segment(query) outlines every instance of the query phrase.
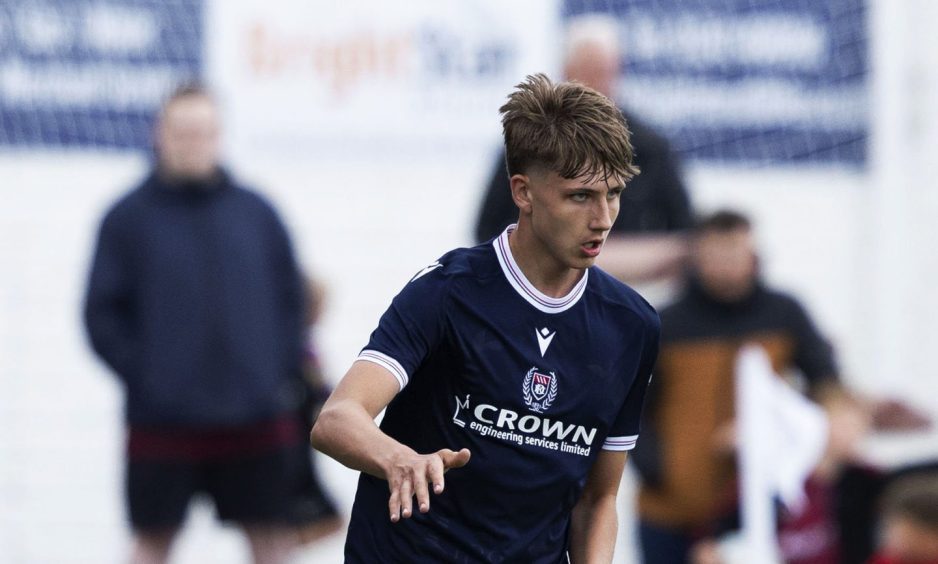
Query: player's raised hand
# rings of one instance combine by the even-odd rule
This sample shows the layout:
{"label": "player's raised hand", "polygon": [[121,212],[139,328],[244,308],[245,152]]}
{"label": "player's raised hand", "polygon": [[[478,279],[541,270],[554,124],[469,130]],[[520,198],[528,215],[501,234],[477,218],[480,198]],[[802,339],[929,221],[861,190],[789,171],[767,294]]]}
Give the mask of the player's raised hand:
{"label": "player's raised hand", "polygon": [[442,449],[429,455],[420,455],[413,452],[396,457],[392,462],[386,476],[390,488],[389,506],[391,522],[396,522],[401,518],[410,518],[413,510],[413,499],[416,495],[419,512],[424,513],[430,510],[430,497],[429,493],[431,485],[434,493],[439,494],[444,491],[444,475],[448,470],[461,467],[467,464],[470,458],[470,451],[464,448],[457,452],[449,449]]}

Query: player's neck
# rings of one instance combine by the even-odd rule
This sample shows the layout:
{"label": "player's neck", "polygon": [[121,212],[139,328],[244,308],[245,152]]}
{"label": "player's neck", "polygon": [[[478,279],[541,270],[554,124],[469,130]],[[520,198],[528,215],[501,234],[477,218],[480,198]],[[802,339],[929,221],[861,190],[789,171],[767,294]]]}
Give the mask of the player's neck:
{"label": "player's neck", "polygon": [[509,234],[509,248],[513,258],[527,280],[539,291],[548,297],[559,298],[568,295],[573,289],[583,276],[584,270],[570,268],[558,261],[530,231],[521,225]]}

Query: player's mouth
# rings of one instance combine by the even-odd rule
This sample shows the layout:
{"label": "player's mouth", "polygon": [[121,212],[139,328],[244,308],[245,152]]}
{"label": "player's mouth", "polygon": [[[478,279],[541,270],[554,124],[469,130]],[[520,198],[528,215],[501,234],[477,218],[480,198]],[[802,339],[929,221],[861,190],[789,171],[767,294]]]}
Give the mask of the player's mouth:
{"label": "player's mouth", "polygon": [[603,239],[595,239],[597,240],[590,241],[582,245],[581,248],[582,252],[588,257],[593,258],[599,255],[603,244]]}

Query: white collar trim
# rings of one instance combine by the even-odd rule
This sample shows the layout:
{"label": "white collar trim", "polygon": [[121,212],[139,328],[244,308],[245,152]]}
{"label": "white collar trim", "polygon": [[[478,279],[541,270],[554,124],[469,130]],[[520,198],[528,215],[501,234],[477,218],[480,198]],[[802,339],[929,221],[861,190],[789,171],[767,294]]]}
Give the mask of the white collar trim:
{"label": "white collar trim", "polygon": [[506,278],[510,284],[520,296],[537,309],[545,313],[553,314],[560,313],[569,309],[578,302],[584,293],[587,285],[589,270],[585,269],[580,279],[570,292],[565,296],[558,298],[548,296],[539,291],[525,276],[513,257],[509,245],[509,234],[517,228],[517,224],[512,224],[505,229],[500,236],[493,240],[493,244],[499,263]]}

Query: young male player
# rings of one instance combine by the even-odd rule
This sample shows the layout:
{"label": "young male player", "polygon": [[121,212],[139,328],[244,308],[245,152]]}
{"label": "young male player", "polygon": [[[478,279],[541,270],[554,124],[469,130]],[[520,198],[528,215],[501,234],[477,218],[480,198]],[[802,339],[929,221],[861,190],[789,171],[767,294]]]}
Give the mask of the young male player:
{"label": "young male player", "polygon": [[[625,183],[636,173],[626,122],[611,100],[577,83],[554,83],[538,74],[521,83],[501,108],[512,197],[519,209],[519,221],[486,245],[452,251],[417,273],[392,302],[367,345],[325,405],[311,435],[315,447],[361,473],[345,550],[346,562],[566,562],[567,551],[574,562],[611,562],[617,530],[615,500],[627,451],[635,445],[643,397],[657,353],[659,330],[658,314],[640,296],[593,265],[614,222]],[[387,406],[380,429],[373,419]]]}

